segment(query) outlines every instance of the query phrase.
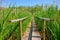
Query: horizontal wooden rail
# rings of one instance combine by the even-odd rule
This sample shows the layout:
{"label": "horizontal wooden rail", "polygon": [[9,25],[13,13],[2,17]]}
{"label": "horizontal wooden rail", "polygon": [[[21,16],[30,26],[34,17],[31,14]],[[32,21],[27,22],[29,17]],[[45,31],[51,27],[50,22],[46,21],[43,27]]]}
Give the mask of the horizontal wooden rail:
{"label": "horizontal wooden rail", "polygon": [[13,20],[9,20],[9,22],[15,22],[26,19],[27,18],[29,17],[26,17],[22,18]]}
{"label": "horizontal wooden rail", "polygon": [[38,17],[36,17],[42,20],[49,21],[53,21],[53,19],[52,18],[48,18]]}
{"label": "horizontal wooden rail", "polygon": [[38,17],[43,20],[49,21],[50,19],[50,21],[54,20],[50,18],[46,18]]}

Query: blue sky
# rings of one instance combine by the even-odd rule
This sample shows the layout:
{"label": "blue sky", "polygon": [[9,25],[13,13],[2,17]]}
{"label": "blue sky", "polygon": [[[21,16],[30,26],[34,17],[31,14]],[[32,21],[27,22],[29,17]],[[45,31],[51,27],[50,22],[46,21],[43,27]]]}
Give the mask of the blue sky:
{"label": "blue sky", "polygon": [[[3,7],[8,7],[10,3],[14,4],[15,2],[15,6],[35,6],[36,4],[41,5],[42,5],[43,2],[43,5],[47,5],[45,4],[51,5],[53,2],[53,0],[4,0],[4,2],[2,4]],[[55,0],[55,4],[57,4],[60,8],[60,0]]]}

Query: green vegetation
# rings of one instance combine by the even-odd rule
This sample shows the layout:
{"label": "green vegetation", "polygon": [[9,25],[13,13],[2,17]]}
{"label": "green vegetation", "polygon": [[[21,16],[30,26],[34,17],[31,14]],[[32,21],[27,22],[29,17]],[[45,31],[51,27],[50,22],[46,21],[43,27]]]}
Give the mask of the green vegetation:
{"label": "green vegetation", "polygon": [[[10,38],[13,34],[16,34],[14,35],[16,37],[16,40],[19,40],[19,22],[14,22],[14,23],[9,22],[9,20],[13,20],[13,19],[19,19],[24,17],[29,17],[26,20],[23,20],[23,23],[22,23],[22,31],[24,34],[25,30],[26,30],[27,26],[31,20],[31,14],[26,10],[23,8],[23,9],[17,7],[16,9],[15,7],[11,7],[9,6],[9,8],[3,8],[3,9],[1,8],[1,11],[0,11],[0,34],[1,36],[0,36],[0,40],[7,40],[10,39]],[[24,9],[24,10],[23,9]]]}
{"label": "green vegetation", "polygon": [[23,6],[19,7],[13,7],[15,6],[11,7],[9,5],[9,8],[2,8],[4,9],[0,8],[0,33],[1,37],[0,35],[0,40],[8,40],[9,39],[10,40],[12,35],[14,34],[14,38],[15,36],[16,40],[19,40],[19,22],[16,22],[12,23],[7,21],[11,20],[25,17],[29,17],[23,21],[22,24],[23,28],[22,26],[22,30],[23,34],[26,30],[28,24],[31,20],[31,17],[34,16],[36,24],[40,32],[41,30],[42,32],[42,20],[41,20],[35,17],[42,17],[47,18],[51,18],[55,21],[50,22],[46,21],[47,22],[46,25],[46,40],[60,40],[60,8],[59,10],[57,6],[52,6],[52,5],[48,7],[48,6],[45,8],[42,7],[44,6],[40,6],[36,5],[35,7],[21,7]]}

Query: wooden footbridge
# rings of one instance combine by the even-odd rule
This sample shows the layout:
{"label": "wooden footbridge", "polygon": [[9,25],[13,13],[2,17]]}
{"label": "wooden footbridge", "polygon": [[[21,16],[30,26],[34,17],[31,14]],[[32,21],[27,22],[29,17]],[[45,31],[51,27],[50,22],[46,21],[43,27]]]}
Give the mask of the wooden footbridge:
{"label": "wooden footbridge", "polygon": [[[52,19],[48,18],[36,17],[37,18],[40,20],[42,20],[43,24],[42,25],[43,30],[42,28],[42,38],[39,31],[35,23],[34,17],[32,17],[32,20],[29,24],[28,28],[27,28],[25,33],[22,37],[22,21],[28,18],[26,17],[23,18],[14,20],[10,20],[9,22],[19,22],[20,26],[19,27],[19,32],[21,33],[18,34],[20,38],[20,40],[45,40],[46,35],[45,37],[45,32],[46,26],[45,28],[46,24],[46,21],[52,21]],[[14,40],[13,36],[11,40]]]}

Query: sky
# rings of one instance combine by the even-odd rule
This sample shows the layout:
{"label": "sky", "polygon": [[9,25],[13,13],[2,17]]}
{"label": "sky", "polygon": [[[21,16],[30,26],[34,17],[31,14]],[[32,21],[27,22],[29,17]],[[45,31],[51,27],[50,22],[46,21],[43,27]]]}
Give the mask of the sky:
{"label": "sky", "polygon": [[[45,4],[50,5],[52,4],[54,0],[4,0],[1,5],[4,7],[8,7],[10,3],[15,4],[15,6],[35,6],[36,4],[41,5],[42,5],[43,2],[43,5],[47,5]],[[60,0],[55,0],[55,3],[54,4],[58,5],[60,8]]]}

